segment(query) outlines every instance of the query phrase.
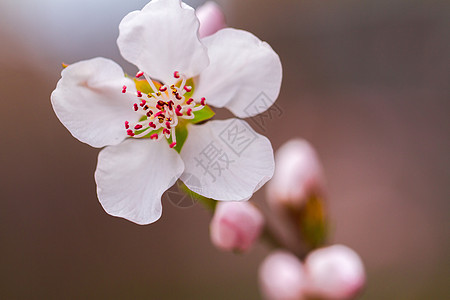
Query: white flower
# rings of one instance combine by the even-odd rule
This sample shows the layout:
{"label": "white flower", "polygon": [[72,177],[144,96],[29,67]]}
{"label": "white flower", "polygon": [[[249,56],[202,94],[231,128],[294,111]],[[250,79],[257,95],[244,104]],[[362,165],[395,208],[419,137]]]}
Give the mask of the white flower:
{"label": "white flower", "polygon": [[[111,215],[122,217],[139,224],[147,224],[156,221],[162,215],[161,196],[179,178],[191,189],[204,196],[218,200],[233,201],[248,200],[254,192],[272,177],[274,169],[273,150],[268,139],[254,132],[245,121],[237,119],[211,121],[197,126],[190,121],[200,120],[205,102],[216,107],[225,107],[240,118],[251,117],[262,110],[248,109],[261,92],[273,103],[278,95],[281,83],[282,72],[279,58],[269,45],[248,32],[227,28],[200,40],[198,36],[199,22],[192,8],[178,0],[153,0],[140,11],[131,12],[120,22],[118,44],[122,56],[140,69],[136,77],[144,76],[150,84],[149,91],[138,91],[133,80],[125,77],[122,68],[112,61],[104,58],[97,58],[72,64],[65,69],[51,97],[53,107],[58,117],[74,137],[94,147],[106,147],[100,152],[95,176],[98,197],[104,209]],[[188,129],[188,136],[180,153],[170,147],[180,147]],[[215,165],[208,160],[215,158]],[[154,82],[150,78],[158,80],[161,84]]]}

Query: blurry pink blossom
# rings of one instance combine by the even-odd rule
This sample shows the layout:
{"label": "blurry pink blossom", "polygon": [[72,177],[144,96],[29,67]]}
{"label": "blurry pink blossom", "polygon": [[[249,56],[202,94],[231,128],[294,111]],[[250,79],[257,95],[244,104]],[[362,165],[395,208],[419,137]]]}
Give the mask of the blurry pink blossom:
{"label": "blurry pink blossom", "polygon": [[219,248],[226,250],[231,250],[246,251],[251,247],[260,234],[264,223],[264,219],[260,211],[250,203],[246,202],[220,202],[217,205],[210,227],[210,234],[213,244]]}
{"label": "blurry pink blossom", "polygon": [[196,15],[200,22],[199,33],[199,37],[202,38],[213,34],[219,30],[226,27],[225,18],[223,13],[220,7],[214,2],[209,1],[196,9]]}
{"label": "blurry pink blossom", "polygon": [[322,172],[322,166],[314,149],[307,141],[300,139],[293,139],[281,146],[276,153],[275,158],[275,163],[276,167],[274,175],[272,179],[268,184],[267,189],[267,196],[269,204],[277,206],[281,205],[296,208],[303,206],[311,195],[315,195],[323,193],[324,187],[324,180]]}
{"label": "blurry pink blossom", "polygon": [[357,253],[348,247],[341,245],[332,246],[316,250],[309,254],[305,261],[305,267],[308,279],[307,293],[312,296],[326,299],[339,300],[350,299],[354,298],[363,287],[365,283],[365,273],[363,264]]}
{"label": "blurry pink blossom", "polygon": [[265,299],[272,300],[299,300],[304,299],[303,296],[305,288],[306,280],[304,267],[298,258],[289,252],[283,251],[276,251],[268,256],[261,265],[259,269],[259,281],[261,290]]}

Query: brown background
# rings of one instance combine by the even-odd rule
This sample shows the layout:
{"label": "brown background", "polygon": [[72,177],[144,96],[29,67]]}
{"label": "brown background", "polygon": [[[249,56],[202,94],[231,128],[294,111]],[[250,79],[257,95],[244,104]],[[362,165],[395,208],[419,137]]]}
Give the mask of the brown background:
{"label": "brown background", "polygon": [[[263,130],[254,128],[270,137],[275,149],[291,137],[307,138],[316,148],[324,164],[329,190],[329,208],[332,219],[335,242],[349,245],[360,253],[368,270],[368,287],[361,299],[445,299],[449,294],[450,244],[448,231],[450,150],[449,135],[449,1],[382,0],[376,1],[287,1],[218,1],[224,9],[230,26],[248,30],[270,43],[283,61],[284,79],[278,104],[283,110],[282,116],[273,118]],[[261,244],[246,256],[223,253],[211,247],[208,236],[209,215],[200,205],[181,210],[165,200],[163,217],[156,224],[141,226],[107,215],[97,201],[93,176],[98,151],[74,139],[58,121],[51,108],[49,96],[59,78],[61,61],[69,63],[97,56],[111,57],[131,73],[136,70],[121,59],[115,43],[121,18],[128,12],[142,7],[146,1],[20,1],[4,0],[0,5],[0,117],[1,165],[0,198],[0,299],[50,299],[73,298],[96,299],[259,299],[256,275],[258,264],[270,250]],[[264,201],[263,189],[255,195],[254,201]]]}

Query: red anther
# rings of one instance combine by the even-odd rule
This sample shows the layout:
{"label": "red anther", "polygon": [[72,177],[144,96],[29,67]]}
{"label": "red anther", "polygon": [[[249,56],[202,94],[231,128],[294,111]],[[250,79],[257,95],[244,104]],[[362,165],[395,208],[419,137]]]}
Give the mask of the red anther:
{"label": "red anther", "polygon": [[166,104],[164,101],[160,100],[157,102],[158,105],[163,106]]}
{"label": "red anther", "polygon": [[142,99],[140,105],[142,107],[146,104],[146,100]]}
{"label": "red anther", "polygon": [[141,91],[137,91],[137,97],[142,97],[142,92]]}
{"label": "red anther", "polygon": [[166,124],[167,129],[171,129],[171,125],[169,121],[167,121]]}
{"label": "red anther", "polygon": [[129,122],[127,121],[125,121],[125,128],[128,129],[129,127]]}
{"label": "red anther", "polygon": [[176,109],[175,111],[177,116],[183,116],[183,114],[179,111],[181,110]]}
{"label": "red anther", "polygon": [[152,122],[150,122],[149,125],[150,127],[155,128],[156,128],[156,125]]}
{"label": "red anther", "polygon": [[205,101],[206,101],[205,97],[202,97],[201,100],[201,105],[205,106]]}
{"label": "red anther", "polygon": [[161,86],[159,89],[159,91],[164,92],[167,90],[167,86]]}
{"label": "red anther", "polygon": [[122,91],[122,93],[126,93],[126,90],[127,88],[124,84]]}
{"label": "red anther", "polygon": [[172,148],[176,146],[176,142],[174,142],[170,144],[169,147]]}
{"label": "red anther", "polygon": [[144,106],[144,110],[146,110],[150,108],[148,107],[150,106],[146,105]]}
{"label": "red anther", "polygon": [[188,108],[187,111],[187,115],[190,116],[191,116],[192,109],[190,108]]}
{"label": "red anther", "polygon": [[141,71],[136,73],[136,78],[138,78],[144,75],[144,72]]}
{"label": "red anther", "polygon": [[163,113],[162,111],[158,111],[154,116],[155,118],[159,116]]}
{"label": "red anther", "polygon": [[186,102],[187,105],[189,105],[195,100],[193,98],[189,98]]}
{"label": "red anther", "polygon": [[174,72],[174,77],[177,78],[181,77],[180,76],[179,72],[177,71]]}
{"label": "red anther", "polygon": [[163,129],[163,134],[170,134],[170,131],[168,129],[164,128]]}
{"label": "red anther", "polygon": [[164,108],[158,104],[156,106],[157,109],[161,110]]}
{"label": "red anther", "polygon": [[182,109],[181,105],[177,105],[176,109],[180,111],[182,110]]}
{"label": "red anther", "polygon": [[176,92],[175,97],[179,100],[181,100],[183,98],[177,93]]}
{"label": "red anther", "polygon": [[152,117],[150,116],[154,113],[151,111],[152,110],[148,111],[146,115],[148,116],[146,117]]}
{"label": "red anther", "polygon": [[158,134],[156,133],[149,136],[151,137],[149,138],[154,139],[158,139]]}
{"label": "red anther", "polygon": [[138,124],[133,128],[137,130],[142,128],[143,126],[139,124]]}
{"label": "red anther", "polygon": [[127,135],[128,135],[132,137],[135,135],[131,129],[128,129],[127,131]]}
{"label": "red anther", "polygon": [[138,106],[135,102],[133,106],[135,111],[139,110],[138,109]]}
{"label": "red anther", "polygon": [[189,86],[184,86],[184,88],[186,92],[189,92],[193,89]]}

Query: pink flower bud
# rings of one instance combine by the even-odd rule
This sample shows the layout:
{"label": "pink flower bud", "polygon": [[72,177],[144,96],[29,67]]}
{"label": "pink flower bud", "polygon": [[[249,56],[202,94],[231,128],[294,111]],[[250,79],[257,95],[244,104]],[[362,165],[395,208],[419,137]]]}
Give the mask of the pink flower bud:
{"label": "pink flower bud", "polygon": [[363,264],[357,253],[348,247],[341,245],[332,246],[316,250],[309,254],[305,261],[305,267],[308,278],[308,294],[312,296],[336,300],[352,299],[363,287],[365,283],[365,273]]}
{"label": "pink flower bud", "polygon": [[200,22],[199,37],[202,38],[213,34],[219,30],[226,27],[224,13],[223,15],[221,8],[214,2],[210,1],[197,8],[196,14]]}
{"label": "pink flower bud", "polygon": [[275,158],[275,164],[276,166],[274,175],[267,187],[267,197],[270,204],[278,206],[280,205],[300,208],[308,199],[311,195],[323,193],[324,185],[324,181],[322,171],[322,167],[315,151],[307,141],[299,139],[293,139],[282,145],[276,153]]}
{"label": "pink flower bud", "polygon": [[264,223],[264,219],[261,213],[258,209],[248,202],[220,202],[217,205],[210,227],[210,234],[213,244],[219,248],[226,250],[233,250],[246,251],[251,247],[260,234]]}
{"label": "pink flower bud", "polygon": [[294,255],[284,251],[276,251],[269,255],[260,266],[259,271],[259,281],[261,290],[265,298],[271,300],[297,300],[304,299],[303,297],[306,280],[304,268],[299,259]]}

